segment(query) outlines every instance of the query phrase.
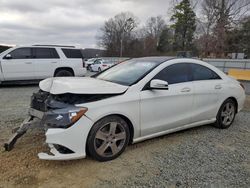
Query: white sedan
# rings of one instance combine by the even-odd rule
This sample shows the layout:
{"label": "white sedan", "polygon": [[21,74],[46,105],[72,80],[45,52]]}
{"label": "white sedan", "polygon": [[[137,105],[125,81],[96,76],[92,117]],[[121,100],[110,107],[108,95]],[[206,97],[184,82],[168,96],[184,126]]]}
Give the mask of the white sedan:
{"label": "white sedan", "polygon": [[121,63],[91,78],[51,78],[40,82],[40,87],[41,91],[33,96],[31,107],[30,115],[42,118],[47,128],[46,135],[46,142],[50,148],[50,154],[44,153],[39,154],[39,159],[56,160],[64,160],[85,158],[87,153],[96,160],[103,161],[111,160],[116,158],[124,151],[128,144],[135,143],[148,139],[189,128],[213,123],[217,127],[222,129],[227,128],[233,123],[235,116],[243,107],[245,97],[245,93],[243,88],[239,82],[225,74],[213,66],[199,60],[182,58],[178,59],[170,59],[166,57],[148,57],[132,59]]}
{"label": "white sedan", "polygon": [[96,72],[100,72],[106,69],[111,67],[112,66],[116,64],[114,63],[106,60],[100,59],[98,59],[94,61],[95,62],[91,64],[89,68],[90,71]]}

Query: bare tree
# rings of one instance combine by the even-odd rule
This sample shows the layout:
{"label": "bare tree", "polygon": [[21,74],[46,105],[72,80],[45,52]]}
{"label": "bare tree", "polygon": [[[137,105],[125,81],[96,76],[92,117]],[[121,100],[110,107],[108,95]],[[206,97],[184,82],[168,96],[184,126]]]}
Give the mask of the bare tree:
{"label": "bare tree", "polygon": [[[202,47],[205,51],[206,56],[211,50],[208,46],[213,46],[212,50],[218,54],[222,55],[225,53],[227,46],[226,47],[227,35],[228,31],[233,27],[237,26],[237,24],[246,13],[249,9],[250,4],[250,0],[203,0],[201,6],[202,10],[200,19],[199,20],[199,24],[203,34],[200,38],[203,38],[203,43]],[[213,45],[210,44],[213,43]]]}
{"label": "bare tree", "polygon": [[156,43],[156,46],[158,46],[160,36],[162,32],[166,26],[166,24],[163,18],[161,17],[163,16],[159,16],[155,17],[151,17],[147,20],[145,30],[146,30],[146,34],[154,39],[155,39]]}
{"label": "bare tree", "polygon": [[[166,26],[166,24],[162,16],[155,16],[157,17],[152,17],[148,18],[145,24],[145,26],[138,30],[137,31],[136,33],[137,41],[141,43],[142,47],[142,49],[137,49],[138,53],[145,55],[156,55],[157,53],[157,49],[159,42],[160,36],[162,32]],[[142,50],[144,51],[140,52],[138,52]]]}
{"label": "bare tree", "polygon": [[123,54],[126,54],[126,52],[129,47],[129,43],[133,38],[133,33],[138,24],[137,18],[131,13],[129,12],[123,12],[105,22],[103,27],[101,29],[101,35],[99,38],[99,44],[107,50],[108,54],[108,55],[123,56]]}

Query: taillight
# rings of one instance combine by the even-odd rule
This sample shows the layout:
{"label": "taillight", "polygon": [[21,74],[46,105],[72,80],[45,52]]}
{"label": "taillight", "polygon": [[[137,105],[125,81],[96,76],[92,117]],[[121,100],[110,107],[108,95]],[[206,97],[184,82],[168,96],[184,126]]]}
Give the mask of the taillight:
{"label": "taillight", "polygon": [[82,60],[82,65],[84,69],[85,67],[85,62],[83,58]]}
{"label": "taillight", "polygon": [[240,82],[240,86],[245,90],[245,86],[241,83]]}
{"label": "taillight", "polygon": [[101,66],[105,67],[108,65],[104,64]]}

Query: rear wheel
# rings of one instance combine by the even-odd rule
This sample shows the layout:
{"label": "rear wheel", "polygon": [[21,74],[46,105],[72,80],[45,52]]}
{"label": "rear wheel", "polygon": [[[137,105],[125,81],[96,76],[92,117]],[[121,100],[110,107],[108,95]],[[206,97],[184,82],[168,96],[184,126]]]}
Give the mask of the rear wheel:
{"label": "rear wheel", "polygon": [[221,106],[217,115],[217,120],[215,124],[216,127],[223,129],[230,127],[234,120],[236,113],[236,106],[235,101],[234,101],[231,99],[227,99]]}
{"label": "rear wheel", "polygon": [[75,75],[71,72],[72,71],[67,70],[60,70],[55,73],[55,77],[70,77]]}
{"label": "rear wheel", "polygon": [[101,72],[101,68],[99,66],[98,71],[99,72]]}
{"label": "rear wheel", "polygon": [[118,157],[125,149],[128,144],[130,135],[128,125],[121,117],[113,115],[115,116],[109,116],[104,118],[100,120],[96,123],[94,125],[90,132],[87,143],[88,149],[88,153],[95,159],[99,161],[106,161],[114,159]]}

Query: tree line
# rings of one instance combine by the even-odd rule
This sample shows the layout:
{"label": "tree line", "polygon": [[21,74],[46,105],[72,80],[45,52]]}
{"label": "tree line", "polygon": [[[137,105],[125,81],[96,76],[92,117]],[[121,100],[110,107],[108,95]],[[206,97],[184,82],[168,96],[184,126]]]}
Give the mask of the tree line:
{"label": "tree line", "polygon": [[98,40],[98,45],[106,49],[106,56],[119,56],[134,57],[156,55],[174,55],[180,51],[189,51],[200,57],[227,57],[229,53],[245,53],[249,58],[250,54],[250,0],[180,0],[172,0],[173,4],[170,19],[166,22],[164,17],[160,15],[148,18],[145,24],[141,24],[135,15],[130,12],[123,12],[107,20],[101,28]]}

